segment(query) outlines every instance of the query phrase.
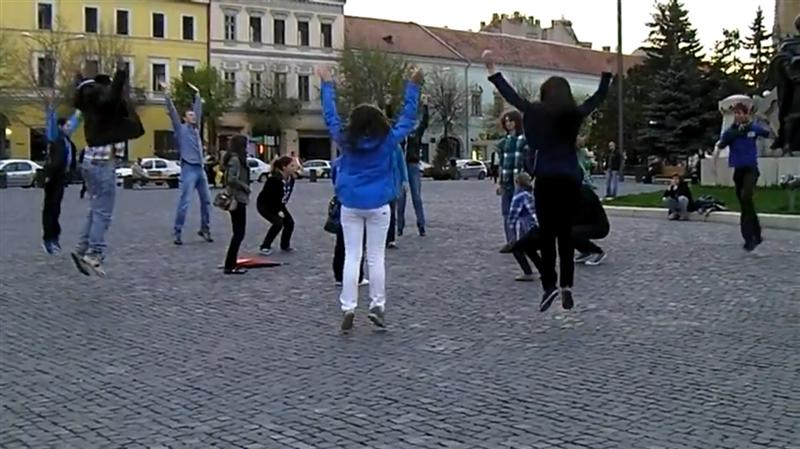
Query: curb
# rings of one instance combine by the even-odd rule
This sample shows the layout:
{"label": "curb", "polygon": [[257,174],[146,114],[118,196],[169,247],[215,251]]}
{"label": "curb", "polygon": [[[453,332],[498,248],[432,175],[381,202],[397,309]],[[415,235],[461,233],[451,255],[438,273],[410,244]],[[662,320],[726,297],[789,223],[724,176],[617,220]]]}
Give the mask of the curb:
{"label": "curb", "polygon": [[[666,220],[666,209],[656,208],[632,207],[603,205],[609,216],[632,218],[642,218]],[[767,228],[800,231],[800,215],[787,215],[758,213],[758,216],[762,227]],[[714,212],[706,217],[693,212],[689,221],[719,223],[733,225],[739,225],[739,220],[740,214],[737,212]]]}

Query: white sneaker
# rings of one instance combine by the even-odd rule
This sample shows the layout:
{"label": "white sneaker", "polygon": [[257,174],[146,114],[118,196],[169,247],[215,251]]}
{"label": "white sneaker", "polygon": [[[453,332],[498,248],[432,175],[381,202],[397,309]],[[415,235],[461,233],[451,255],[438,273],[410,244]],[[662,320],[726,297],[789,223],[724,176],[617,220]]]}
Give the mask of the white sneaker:
{"label": "white sneaker", "polygon": [[368,286],[370,283],[368,279],[363,279],[359,284],[359,286]]}
{"label": "white sneaker", "polygon": [[603,252],[604,253],[594,254],[587,260],[586,260],[585,264],[589,266],[599,266],[606,257],[606,254]]}
{"label": "white sneaker", "polygon": [[82,260],[85,265],[99,277],[105,277],[106,273],[102,267],[102,263],[100,259],[96,256],[87,254],[83,256]]}

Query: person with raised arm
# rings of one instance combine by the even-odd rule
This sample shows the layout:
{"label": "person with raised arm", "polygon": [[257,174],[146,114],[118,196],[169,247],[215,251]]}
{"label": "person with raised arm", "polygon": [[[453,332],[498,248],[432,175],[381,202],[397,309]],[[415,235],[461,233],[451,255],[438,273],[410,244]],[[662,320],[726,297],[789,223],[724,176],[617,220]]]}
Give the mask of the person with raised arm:
{"label": "person with raised arm", "polygon": [[337,177],[334,191],[341,204],[341,222],[345,246],[345,258],[342,291],[340,297],[342,316],[341,330],[348,333],[353,326],[358,296],[359,267],[362,254],[362,241],[366,228],[367,260],[370,279],[370,304],[368,317],[372,323],[380,328],[385,327],[385,247],[390,217],[389,203],[398,197],[397,171],[394,167],[400,142],[416,128],[417,111],[423,74],[421,70],[415,70],[406,85],[402,111],[393,126],[384,112],[375,105],[367,104],[358,105],[351,111],[347,127],[343,125],[336,108],[336,91],[333,78],[327,68],[321,67],[316,70],[321,80],[321,94],[323,117],[332,139],[341,150],[341,157],[337,165]]}
{"label": "person with raised arm", "polygon": [[[581,194],[582,171],[579,166],[577,156],[577,137],[583,122],[605,99],[612,77],[614,62],[612,58],[606,61],[606,67],[602,74],[599,88],[593,95],[581,104],[577,104],[568,81],[562,77],[554,76],[545,81],[540,88],[540,101],[533,101],[521,97],[496,68],[491,50],[487,50],[482,54],[490,79],[504,99],[523,114],[523,125],[525,137],[530,150],[525,170],[535,176],[534,190],[540,233],[542,264],[541,280],[544,291],[540,305],[541,312],[547,310],[560,292],[563,309],[571,309],[574,304],[572,290],[574,279],[574,246],[571,230],[573,226],[575,212],[579,206]],[[557,243],[560,263],[560,279],[555,270]]]}
{"label": "person with raised arm", "polygon": [[190,195],[193,190],[197,190],[200,202],[201,214],[201,228],[197,234],[207,242],[213,242],[210,232],[210,208],[211,200],[207,176],[204,167],[205,162],[202,139],[199,130],[199,125],[202,121],[202,99],[197,88],[189,83],[188,85],[194,91],[193,106],[185,110],[181,119],[171,97],[166,95],[166,104],[173,128],[174,140],[178,147],[181,167],[180,182],[180,191],[173,231],[175,245],[182,245],[182,231],[190,203]]}

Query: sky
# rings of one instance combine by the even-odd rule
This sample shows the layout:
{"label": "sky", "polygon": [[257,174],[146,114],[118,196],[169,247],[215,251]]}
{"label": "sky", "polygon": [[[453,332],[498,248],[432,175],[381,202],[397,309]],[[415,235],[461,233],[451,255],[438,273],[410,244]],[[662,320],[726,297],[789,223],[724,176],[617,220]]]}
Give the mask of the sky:
{"label": "sky", "polygon": [[[550,27],[550,20],[564,18],[571,20],[578,39],[591,42],[596,50],[606,45],[616,49],[616,0],[358,0],[347,0],[344,14],[406,22],[411,21],[425,25],[479,31],[481,21],[489,22],[494,12],[511,14],[515,11],[541,20],[543,27]],[[746,37],[748,26],[753,22],[758,5],[764,10],[768,31],[772,32],[775,4],[774,0],[683,0],[702,44],[708,49],[712,48],[715,41],[721,40],[723,28],[738,28]],[[630,52],[636,50],[646,40],[648,33],[647,23],[655,9],[653,0],[623,0],[623,51]]]}

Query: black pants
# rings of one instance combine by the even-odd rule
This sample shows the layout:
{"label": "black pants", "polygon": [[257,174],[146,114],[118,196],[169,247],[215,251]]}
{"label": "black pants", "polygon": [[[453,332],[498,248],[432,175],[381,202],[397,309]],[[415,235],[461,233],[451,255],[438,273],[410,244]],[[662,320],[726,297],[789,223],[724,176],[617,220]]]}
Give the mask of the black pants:
{"label": "black pants", "polygon": [[578,179],[570,176],[538,176],[535,181],[534,194],[536,199],[537,217],[540,225],[539,230],[542,260],[541,279],[544,290],[548,290],[556,287],[558,277],[555,270],[556,256],[556,243],[558,246],[558,254],[560,262],[560,287],[572,287],[574,279],[574,246],[572,234],[572,230],[577,209],[580,203],[580,183]]}
{"label": "black pants", "polygon": [[58,241],[61,233],[61,229],[59,221],[61,210],[61,205],[65,188],[65,179],[60,176],[56,176],[48,181],[44,187],[44,200],[42,214],[43,241]]}
{"label": "black pants", "polygon": [[540,247],[539,234],[538,229],[532,229],[516,242],[512,248],[512,253],[520,266],[524,274],[529,275],[533,274],[531,267],[527,259],[531,260],[539,273],[541,274],[542,270],[542,261],[538,253]]}
{"label": "black pants", "polygon": [[[343,282],[343,274],[345,255],[345,251],[343,231],[340,229],[336,234],[334,254],[332,266],[334,274],[335,282]],[[364,267],[366,251],[362,252],[362,258],[359,273],[359,284],[364,278]],[[365,241],[366,239],[366,233],[365,235]]]}
{"label": "black pants", "polygon": [[753,167],[744,167],[742,168],[735,168],[733,176],[736,195],[739,202],[741,211],[740,218],[740,227],[742,236],[746,243],[761,239],[761,226],[755,209],[754,200],[754,192],[757,181],[760,174],[757,168]]}
{"label": "black pants", "polygon": [[[261,249],[271,248],[273,242],[278,235],[281,234],[281,249],[286,250],[291,247],[291,239],[295,224],[293,218],[285,206],[279,211],[269,211],[260,207],[258,208],[259,214],[271,224],[271,225],[261,245]],[[278,214],[282,211],[283,217]]]}
{"label": "black pants", "polygon": [[610,228],[607,218],[602,217],[606,219],[601,223],[583,224],[578,224],[572,227],[572,237],[575,250],[584,254],[602,254],[604,250],[590,240],[598,240],[604,238],[608,235]]}
{"label": "black pants", "polygon": [[391,243],[396,241],[396,228],[397,204],[397,200],[394,200],[388,204],[390,204],[390,224],[387,233],[387,238],[386,240],[387,244]]}
{"label": "black pants", "polygon": [[238,252],[245,235],[246,225],[246,204],[238,204],[236,208],[230,212],[232,228],[232,235],[225,259],[224,267],[227,271],[237,267]]}

